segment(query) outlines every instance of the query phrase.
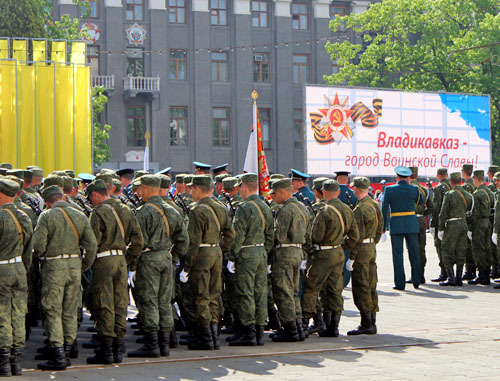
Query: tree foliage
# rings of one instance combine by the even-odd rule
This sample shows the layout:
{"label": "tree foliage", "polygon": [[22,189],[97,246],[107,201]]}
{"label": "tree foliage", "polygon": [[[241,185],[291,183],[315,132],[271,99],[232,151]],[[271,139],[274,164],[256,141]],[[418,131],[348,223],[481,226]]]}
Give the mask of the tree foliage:
{"label": "tree foliage", "polygon": [[105,105],[108,101],[107,97],[104,93],[104,87],[94,87],[92,90],[92,104],[93,126],[93,156],[95,164],[100,165],[101,163],[110,159],[109,147],[107,141],[109,138],[109,131],[112,127],[107,124],[101,125],[99,116],[104,109]]}
{"label": "tree foliage", "polygon": [[45,36],[45,12],[44,8],[39,0],[0,0],[0,36],[5,37],[19,37],[36,38]]}
{"label": "tree foliage", "polygon": [[500,2],[496,0],[385,0],[380,3],[373,4],[368,10],[360,14],[353,14],[331,21],[330,28],[335,32],[341,23],[361,35],[362,43],[357,45],[347,41],[340,43],[327,43],[326,47],[333,61],[337,60],[340,69],[338,73],[324,77],[328,84],[343,84],[351,86],[363,86],[417,90],[457,92],[480,94],[489,94],[491,98],[491,144],[494,161],[500,164]]}

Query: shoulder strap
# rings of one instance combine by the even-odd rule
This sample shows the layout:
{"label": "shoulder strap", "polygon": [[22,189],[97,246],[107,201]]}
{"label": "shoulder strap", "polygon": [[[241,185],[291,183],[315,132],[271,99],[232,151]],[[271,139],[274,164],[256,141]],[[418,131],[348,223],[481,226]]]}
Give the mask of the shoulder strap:
{"label": "shoulder strap", "polygon": [[219,231],[219,233],[221,229],[221,225],[219,219],[216,214],[212,207],[206,204],[199,204],[198,207],[202,206],[203,207],[209,210],[214,218],[216,222]]}
{"label": "shoulder strap", "polygon": [[77,229],[73,222],[65,210],[61,207],[57,207],[57,210],[60,210],[66,220],[71,227],[75,234],[78,240],[78,242],[80,241],[80,237],[78,233]]}
{"label": "shoulder strap", "polygon": [[457,190],[457,192],[461,197],[465,205],[466,210],[467,212],[468,208],[467,202],[465,197],[461,192]]}
{"label": "shoulder strap", "polygon": [[165,215],[163,208],[155,204],[151,203],[147,204],[151,206],[159,212],[164,222],[167,232],[168,237],[170,237],[170,228],[168,220],[166,216]]}
{"label": "shoulder strap", "polygon": [[485,189],[477,189],[477,191],[482,191],[487,195],[489,203],[490,206],[491,203],[491,199],[488,193]]}
{"label": "shoulder strap", "polygon": [[291,205],[294,205],[299,211],[302,217],[303,218],[306,225],[307,227],[307,218],[303,212],[298,204],[291,203],[293,204]]}
{"label": "shoulder strap", "polygon": [[106,204],[101,204],[109,208],[112,212],[117,223],[123,239],[124,239],[125,242],[125,233],[123,224],[120,218],[114,208],[110,205]]}
{"label": "shoulder strap", "polygon": [[376,222],[376,229],[378,226],[378,214],[376,208],[376,206],[371,202],[367,202],[366,204],[370,206],[371,209],[375,212]]}
{"label": "shoulder strap", "polygon": [[10,215],[13,220],[15,224],[17,229],[20,236],[21,244],[24,244],[24,236],[21,225],[20,224],[17,218],[14,213],[10,210],[6,208],[2,210],[4,210]]}
{"label": "shoulder strap", "polygon": [[329,204],[326,204],[325,207],[328,208],[332,209],[337,215],[340,220],[341,225],[342,229],[342,236],[344,236],[345,232],[345,224],[342,215],[338,209],[334,206]]}
{"label": "shoulder strap", "polygon": [[263,224],[264,229],[264,231],[266,227],[266,223],[265,218],[260,207],[258,205],[256,201],[252,200],[248,201],[253,204],[256,208],[259,214]]}

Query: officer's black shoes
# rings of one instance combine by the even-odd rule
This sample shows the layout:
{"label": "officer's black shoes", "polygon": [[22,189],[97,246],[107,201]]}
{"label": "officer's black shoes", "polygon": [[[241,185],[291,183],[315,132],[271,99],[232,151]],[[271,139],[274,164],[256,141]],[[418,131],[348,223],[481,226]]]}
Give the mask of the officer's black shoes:
{"label": "officer's black shoes", "polygon": [[136,350],[128,353],[128,357],[154,358],[160,357],[160,353],[158,345],[158,339],[157,332],[145,332],[145,343],[143,346]]}
{"label": "officer's black shoes", "polygon": [[174,326],[170,332],[169,336],[169,347],[172,348],[177,348],[178,346],[178,340],[177,338],[175,324]]}
{"label": "officer's black shoes", "polygon": [[411,284],[413,281],[410,279],[406,281],[406,284]]}
{"label": "officer's black shoes", "polygon": [[11,374],[14,376],[18,376],[22,375],[21,357],[22,353],[22,349],[13,347],[11,350],[10,359]]}
{"label": "officer's black shoes", "polygon": [[457,264],[456,275],[456,286],[463,286],[463,282],[462,277],[463,267],[458,265]]}
{"label": "officer's black shoes", "polygon": [[219,327],[218,323],[212,323],[214,322],[210,323],[210,329],[212,337],[214,348],[215,350],[219,350],[220,349],[219,332]]}
{"label": "officer's black shoes", "polygon": [[100,348],[95,351],[95,355],[91,357],[87,358],[87,364],[102,364],[106,365],[113,364],[114,360],[113,351],[113,338],[108,336],[101,337],[101,343]]}
{"label": "officer's black shoes", "polygon": [[70,365],[66,357],[63,346],[55,346],[51,348],[51,358],[46,362],[38,364],[38,369],[43,370],[47,370],[57,371],[66,370],[67,366]]}
{"label": "officer's black shoes", "polygon": [[376,313],[374,312],[372,313],[371,314],[371,319],[372,325],[374,329],[374,334],[377,334],[376,317]]}
{"label": "officer's black shoes", "polygon": [[124,341],[123,337],[121,338],[116,337],[114,338],[113,339],[112,347],[113,359],[113,363],[122,363],[123,359],[123,353],[125,353],[124,348]]}
{"label": "officer's black shoes", "polygon": [[160,351],[161,356],[169,356],[170,352],[169,345],[170,336],[170,332],[168,332],[158,331],[158,343]]}
{"label": "officer's black shoes", "polygon": [[260,346],[264,345],[264,326],[258,325],[256,325],[255,328],[256,338],[256,342],[258,346]]}
{"label": "officer's black shoes", "polygon": [[446,270],[443,268],[441,268],[441,272],[439,276],[437,278],[431,279],[431,282],[439,282],[446,281],[447,277]]}
{"label": "officer's black shoes", "polygon": [[11,365],[10,361],[11,351],[8,349],[0,349],[0,377],[7,377],[12,375],[11,370]]}
{"label": "officer's black shoes", "polygon": [[243,326],[242,331],[243,333],[239,339],[231,341],[229,344],[231,346],[256,346],[257,344],[256,335],[256,331],[255,326],[252,324],[248,326]]}
{"label": "officer's black shoes", "polygon": [[448,275],[448,279],[439,283],[440,286],[455,286],[457,285],[453,268],[447,268],[446,271]]}
{"label": "officer's black shoes", "polygon": [[188,349],[193,350],[212,350],[214,349],[212,336],[211,332],[211,328],[208,326],[203,326],[200,330],[198,334],[196,335],[195,339],[191,341],[188,345]]}
{"label": "officer's black shoes", "polygon": [[327,329],[323,332],[319,333],[320,338],[321,337],[339,337],[339,329],[338,329],[341,316],[341,314],[339,313],[332,313],[331,319],[328,325],[327,324]]}
{"label": "officer's black shoes", "polygon": [[295,342],[299,341],[299,334],[298,334],[296,321],[295,320],[285,324],[282,330],[278,331],[272,338],[273,341],[278,342]]}
{"label": "officer's black shoes", "polygon": [[374,334],[376,333],[374,328],[372,324],[372,318],[370,313],[361,313],[361,323],[358,327],[357,329],[351,330],[347,332],[347,335],[357,335],[370,334]]}

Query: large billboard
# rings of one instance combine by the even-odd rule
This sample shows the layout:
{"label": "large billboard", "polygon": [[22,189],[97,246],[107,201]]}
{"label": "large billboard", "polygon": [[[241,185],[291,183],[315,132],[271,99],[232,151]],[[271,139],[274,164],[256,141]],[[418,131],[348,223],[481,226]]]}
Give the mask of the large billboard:
{"label": "large billboard", "polygon": [[459,171],[464,163],[472,163],[475,169],[486,169],[490,162],[490,96],[484,96],[444,93],[409,92],[363,88],[352,88],[305,86],[306,164],[308,173],[315,175],[324,174],[331,174],[336,171],[346,170],[354,174],[373,176],[394,176],[394,167],[399,165],[418,166],[420,176],[435,176],[438,167],[447,167],[450,172]]}

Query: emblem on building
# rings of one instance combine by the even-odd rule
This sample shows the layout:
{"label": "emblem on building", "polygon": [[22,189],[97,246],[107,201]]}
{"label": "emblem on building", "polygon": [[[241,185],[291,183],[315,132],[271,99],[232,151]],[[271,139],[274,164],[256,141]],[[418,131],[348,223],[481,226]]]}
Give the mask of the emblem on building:
{"label": "emblem on building", "polygon": [[85,37],[85,40],[96,44],[100,37],[100,31],[101,31],[96,24],[89,22],[86,23],[81,26],[81,31],[88,33],[88,37]]}
{"label": "emblem on building", "polygon": [[126,34],[130,45],[131,44],[136,46],[139,45],[143,45],[146,38],[147,31],[145,30],[143,26],[141,26],[136,23],[135,24],[126,29]]}
{"label": "emblem on building", "polygon": [[[364,128],[373,128],[378,126],[378,120],[382,115],[382,99],[373,99],[373,112],[361,102],[356,103],[350,107],[346,106],[349,99],[348,96],[341,104],[337,92],[332,102],[326,95],[325,98],[325,108],[321,108],[309,114],[315,141],[321,145],[325,145],[335,142],[339,143],[344,139],[350,139],[354,134],[353,129],[355,128],[354,124],[360,119]],[[352,124],[348,124],[349,119],[352,119]]]}

